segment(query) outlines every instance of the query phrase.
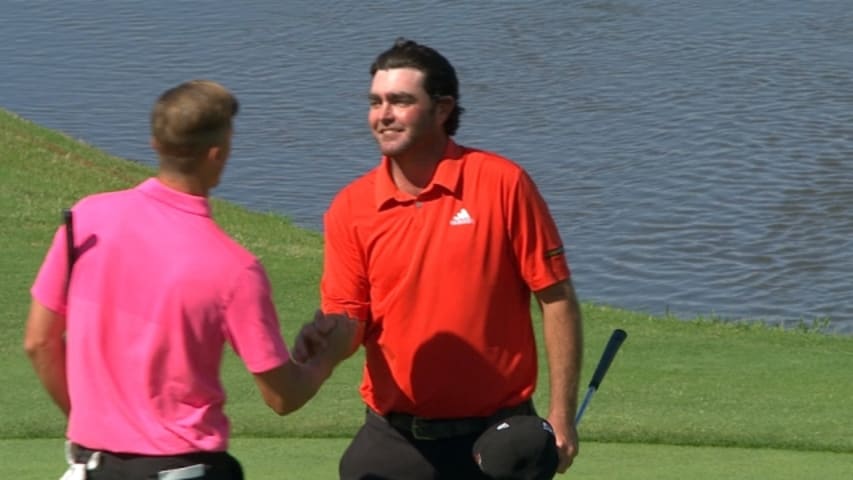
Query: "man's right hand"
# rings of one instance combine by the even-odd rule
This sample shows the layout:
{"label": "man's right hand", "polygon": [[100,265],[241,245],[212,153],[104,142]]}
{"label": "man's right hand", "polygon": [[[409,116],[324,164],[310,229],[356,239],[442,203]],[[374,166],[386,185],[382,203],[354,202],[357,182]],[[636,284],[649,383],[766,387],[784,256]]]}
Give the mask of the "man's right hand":
{"label": "man's right hand", "polygon": [[299,408],[315,395],[322,384],[331,374],[336,365],[353,353],[359,336],[360,322],[343,314],[326,314],[317,310],[313,321],[305,324],[297,335],[291,354],[291,360],[278,367],[254,375],[256,383],[267,404],[279,415],[285,415]]}
{"label": "man's right hand", "polygon": [[293,360],[298,363],[303,363],[321,358],[335,365],[349,356],[354,352],[360,327],[358,321],[349,317],[345,314],[325,314],[319,310],[315,312],[314,321],[304,324],[295,340],[292,355]]}

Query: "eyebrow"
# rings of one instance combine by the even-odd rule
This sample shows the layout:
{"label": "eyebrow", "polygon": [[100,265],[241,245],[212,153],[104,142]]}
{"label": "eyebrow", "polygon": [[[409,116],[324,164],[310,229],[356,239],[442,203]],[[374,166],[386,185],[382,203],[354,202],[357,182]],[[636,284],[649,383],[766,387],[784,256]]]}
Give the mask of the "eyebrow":
{"label": "eyebrow", "polygon": [[[385,96],[389,101],[393,103],[403,101],[416,101],[416,95],[404,92],[393,92],[386,95]],[[383,96],[378,94],[373,93],[369,93],[367,97],[370,101],[380,100]]]}

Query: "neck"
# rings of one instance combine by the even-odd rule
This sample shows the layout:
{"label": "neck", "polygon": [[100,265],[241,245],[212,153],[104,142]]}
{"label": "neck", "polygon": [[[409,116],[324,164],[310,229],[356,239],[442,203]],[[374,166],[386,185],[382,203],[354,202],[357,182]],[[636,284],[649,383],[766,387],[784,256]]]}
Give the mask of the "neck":
{"label": "neck", "polygon": [[168,187],[181,192],[197,196],[207,197],[209,193],[209,189],[202,180],[196,177],[184,175],[178,173],[160,170],[157,175],[157,179]]}
{"label": "neck", "polygon": [[390,157],[392,178],[399,189],[414,196],[418,195],[425,189],[432,179],[438,164],[443,157],[445,148],[448,138],[444,137],[442,141],[431,142],[414,152],[400,156]]}

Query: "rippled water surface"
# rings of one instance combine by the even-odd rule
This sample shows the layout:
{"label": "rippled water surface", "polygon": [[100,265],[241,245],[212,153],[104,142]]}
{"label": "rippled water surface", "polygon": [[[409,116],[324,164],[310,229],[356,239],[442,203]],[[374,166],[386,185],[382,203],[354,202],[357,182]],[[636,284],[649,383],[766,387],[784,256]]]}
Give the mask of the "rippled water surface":
{"label": "rippled water surface", "polygon": [[242,101],[232,162],[218,195],[253,208],[285,214],[301,226],[319,230],[321,214],[337,189],[376,163],[378,156],[365,124],[369,62],[401,34],[439,48],[456,66],[462,85],[463,120],[457,141],[502,153],[525,165],[549,201],[567,246],[581,298],[649,312],[759,320],[789,325],[829,318],[829,331],[853,333],[853,165],[853,11],[847,1],[594,1],[529,3],[429,1],[405,8],[383,2],[177,1],[12,1],[4,3],[0,16],[0,105],[36,122],[62,130],[117,155],[154,165],[147,144],[147,114],[154,99],[164,88],[193,77],[212,77],[231,87]]}

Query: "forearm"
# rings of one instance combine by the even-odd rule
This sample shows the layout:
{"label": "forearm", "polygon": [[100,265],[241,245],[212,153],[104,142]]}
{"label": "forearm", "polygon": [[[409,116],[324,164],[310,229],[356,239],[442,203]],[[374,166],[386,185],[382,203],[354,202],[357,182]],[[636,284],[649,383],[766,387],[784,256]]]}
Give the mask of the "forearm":
{"label": "forearm", "polygon": [[545,343],[549,368],[550,396],[550,404],[549,417],[563,420],[568,425],[573,424],[575,413],[577,409],[579,380],[582,361],[582,325],[580,309],[571,285],[567,284],[561,298],[548,302],[542,301]]}
{"label": "forearm", "polygon": [[333,366],[328,362],[313,361],[305,363],[297,363],[292,360],[272,370],[255,375],[256,383],[267,405],[279,415],[285,415],[299,409],[317,393],[322,384],[331,374]]}
{"label": "forearm", "polygon": [[41,383],[54,402],[67,417],[70,411],[71,404],[68,389],[66,370],[65,343],[62,339],[55,340],[35,345],[27,345],[26,349],[32,365]]}

